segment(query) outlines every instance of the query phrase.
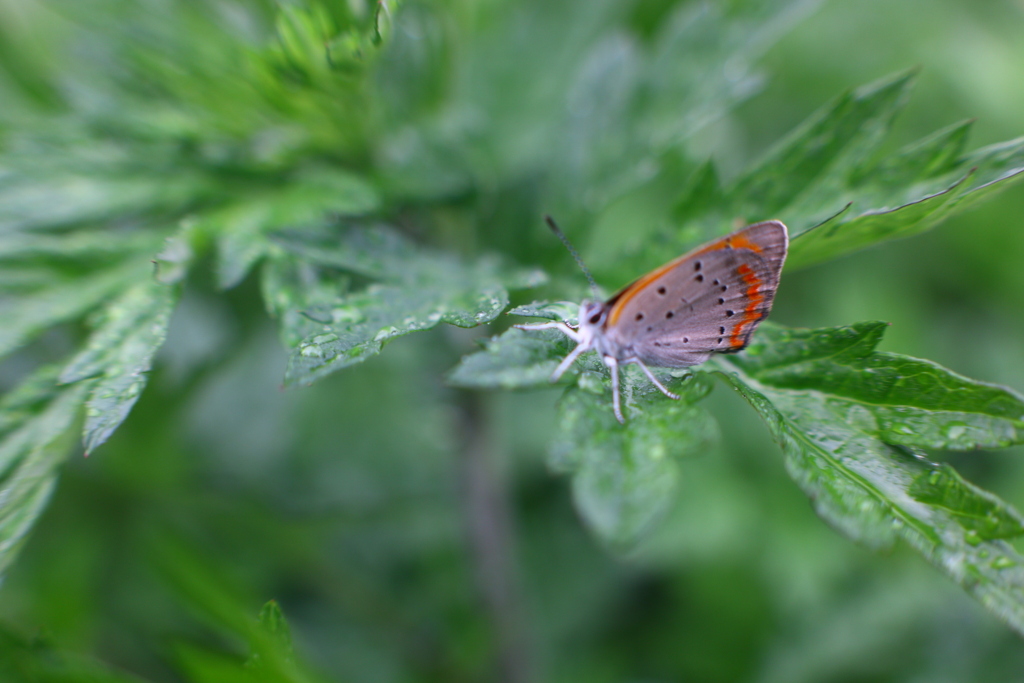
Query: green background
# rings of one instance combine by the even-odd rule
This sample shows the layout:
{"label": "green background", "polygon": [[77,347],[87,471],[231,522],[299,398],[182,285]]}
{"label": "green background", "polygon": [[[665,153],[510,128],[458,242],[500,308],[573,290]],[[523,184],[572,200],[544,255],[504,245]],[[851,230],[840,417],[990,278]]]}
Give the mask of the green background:
{"label": "green background", "polygon": [[[610,552],[587,531],[574,511],[567,480],[547,471],[544,455],[555,426],[556,390],[481,395],[476,409],[485,417],[498,497],[507,501],[512,522],[505,566],[517,591],[512,625],[492,618],[480,591],[468,527],[473,522],[455,398],[442,376],[485,330],[438,329],[393,341],[381,355],[305,389],[279,390],[287,358],[251,278],[223,295],[200,273],[189,282],[146,391],[121,430],[87,460],[78,451],[64,469],[58,491],[0,590],[0,623],[13,643],[35,640],[150,680],[207,680],[190,648],[245,655],[245,648],[210,603],[222,601],[226,613],[256,616],[266,600],[277,599],[291,625],[298,657],[330,681],[496,681],[495,654],[503,626],[516,632],[514,676],[537,681],[929,681],[1016,680],[1024,671],[1024,648],[1016,635],[905,547],[881,555],[854,545],[822,523],[783,469],[780,453],[754,413],[723,384],[706,401],[720,421],[721,447],[685,461],[678,505],[650,539],[624,556]],[[916,90],[887,144],[892,149],[966,118],[976,118],[970,148],[1024,135],[1024,4],[1015,1],[828,2],[788,31],[758,62],[767,79],[762,90],[710,127],[694,145],[731,178],[817,108],[846,89],[916,66],[921,69]],[[817,327],[868,319],[892,322],[881,348],[935,361],[970,377],[1024,389],[1024,193],[1017,187],[928,233],[784,275],[772,319],[788,326]],[[1024,449],[936,456],[1013,504],[1024,505]],[[77,30],[29,3],[0,2],[7,35],[58,57]],[[614,258],[612,228],[574,230],[583,258],[599,266]],[[0,368],[5,389],[34,358],[20,355]],[[60,330],[42,339],[39,356],[68,349]],[[535,241],[545,238],[539,216],[524,216],[519,227]],[[665,3],[645,3],[655,23]],[[516,242],[511,231],[494,242]]]}

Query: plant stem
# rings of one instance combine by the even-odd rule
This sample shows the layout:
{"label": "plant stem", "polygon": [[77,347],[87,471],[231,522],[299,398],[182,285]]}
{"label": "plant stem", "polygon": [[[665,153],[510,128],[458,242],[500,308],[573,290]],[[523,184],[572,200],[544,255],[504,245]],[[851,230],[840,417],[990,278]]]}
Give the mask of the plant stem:
{"label": "plant stem", "polygon": [[511,683],[527,683],[535,679],[523,612],[524,601],[514,556],[514,532],[507,492],[498,464],[492,438],[486,397],[478,392],[460,391],[458,405],[460,414],[462,445],[459,455],[458,467],[464,515],[475,581],[482,598],[495,639],[495,675],[488,679]]}

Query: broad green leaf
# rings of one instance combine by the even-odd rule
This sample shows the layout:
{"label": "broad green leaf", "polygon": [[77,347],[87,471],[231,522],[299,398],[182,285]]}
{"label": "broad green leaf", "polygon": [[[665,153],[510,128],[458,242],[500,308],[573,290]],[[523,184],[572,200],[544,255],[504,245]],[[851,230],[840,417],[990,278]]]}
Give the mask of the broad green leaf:
{"label": "broad green leaf", "polygon": [[127,416],[145,386],[154,355],[165,339],[171,314],[178,297],[178,287],[160,283],[151,277],[133,286],[120,297],[106,306],[95,322],[95,329],[86,346],[63,370],[60,376],[61,383],[72,383],[95,377],[87,403],[83,438],[87,454],[106,441]]}
{"label": "broad green leaf", "polygon": [[[526,287],[542,281],[538,272],[511,272],[501,268],[493,259],[483,258],[470,265],[444,253],[418,249],[393,232],[381,228],[367,229],[353,227],[330,244],[283,240],[279,244],[323,266],[338,268],[378,280],[363,289],[326,296],[324,281],[312,272],[303,281],[295,277],[265,281],[265,295],[269,305],[289,328],[282,333],[286,339],[302,337],[289,360],[286,382],[308,384],[335,370],[357,363],[379,352],[386,341],[415,331],[428,329],[442,322],[467,328],[490,322],[508,306],[507,287]],[[282,288],[279,283],[286,281],[298,286]]]}
{"label": "broad green leaf", "polygon": [[65,388],[56,385],[56,368],[47,366],[39,370],[0,401],[0,490],[4,491],[0,499],[0,574],[6,571],[48,500],[56,484],[58,466],[63,462],[73,443],[72,430],[89,387],[87,383]]}
{"label": "broad green leaf", "polygon": [[[487,341],[483,351],[465,356],[446,378],[449,384],[466,388],[487,389],[510,389],[535,386],[550,378],[561,359],[570,352],[575,345],[566,335],[555,329],[529,331],[516,329],[511,329]],[[575,324],[579,306],[568,302],[537,303],[512,309],[508,314],[512,316],[539,317]],[[594,359],[592,355],[579,360],[564,376],[571,376],[575,369],[586,364],[598,372],[598,365],[588,362]]]}
{"label": "broad green leaf", "polygon": [[140,259],[130,261],[120,266],[97,271],[88,275],[75,278],[66,278],[48,284],[45,288],[15,295],[0,293],[0,318],[4,321],[0,328],[0,356],[8,354],[44,330],[56,324],[77,318],[87,313],[146,272],[152,265]]}
{"label": "broad green leaf", "polygon": [[1007,504],[965,482],[947,466],[933,465],[915,453],[920,447],[967,448],[1020,443],[1024,400],[1009,390],[960,377],[930,362],[873,351],[884,327],[877,323],[814,331],[795,331],[764,325],[748,353],[729,359],[720,356],[714,361],[730,383],[758,411],[785,452],[788,471],[810,497],[822,518],[848,535],[872,546],[884,546],[902,538],[1017,630],[1024,631],[1024,559],[1000,539],[1024,534],[1021,515]]}
{"label": "broad green leaf", "polygon": [[965,378],[929,361],[874,350],[888,325],[874,322],[821,330],[788,330],[766,323],[747,352],[723,364],[739,367],[746,376],[783,391],[816,391],[828,396],[830,404],[857,416],[871,420],[858,422],[858,427],[890,444],[912,447],[957,450],[1004,447],[1024,441],[1024,398],[1007,388]]}
{"label": "broad green leaf", "polygon": [[564,302],[536,302],[526,305],[516,307],[507,312],[509,316],[538,317],[556,321],[563,321],[573,326],[577,324],[580,305],[576,303],[563,301]]}
{"label": "broad green leaf", "polygon": [[[964,149],[971,122],[956,123],[888,156],[878,153],[896,114],[906,105],[914,74],[904,74],[844,94],[811,117],[754,166],[726,188],[721,185],[710,163],[697,169],[675,201],[674,222],[699,228],[678,231],[657,248],[659,258],[669,258],[702,240],[724,233],[736,218],[752,221],[778,217],[790,227],[791,245],[786,267],[800,267],[822,262],[883,241],[917,234],[1024,177],[1024,139],[1013,140],[965,154]],[[638,270],[657,264],[647,252],[623,262]]]}
{"label": "broad green leaf", "polygon": [[800,266],[831,259],[880,241],[913,235],[923,231],[935,224],[948,213],[949,205],[954,204],[959,192],[969,179],[969,175],[959,179],[949,187],[914,202],[889,209],[865,213],[850,219],[845,212],[802,233],[793,240],[787,262]]}
{"label": "broad green leaf", "polygon": [[567,336],[557,330],[526,331],[512,328],[501,335],[488,340],[484,351],[465,356],[447,377],[447,382],[454,386],[479,389],[511,389],[536,386],[551,377],[561,358],[568,354],[575,345]]}
{"label": "broad green leaf", "polygon": [[1014,509],[991,494],[967,482],[950,465],[935,466],[929,471],[920,475],[909,488],[909,493],[914,499],[949,511],[968,532],[986,540],[1015,537],[1024,534],[1024,518]]}
{"label": "broad green leaf", "polygon": [[[335,304],[343,298],[348,288],[348,279],[319,267],[306,260],[284,253],[275,247],[263,265],[261,275],[261,287],[264,303],[268,313],[278,320],[282,343],[288,348],[294,348],[306,337],[320,329],[318,322],[309,317],[306,311],[312,308],[321,308]],[[332,320],[355,322],[362,314],[354,308],[339,307],[332,313]]]}
{"label": "broad green leaf", "polygon": [[569,389],[559,402],[559,426],[556,439],[551,445],[550,463],[553,469],[572,474],[573,495],[579,513],[600,538],[619,550],[627,550],[643,538],[673,505],[678,485],[681,458],[709,450],[717,440],[717,425],[706,409],[692,404],[707,394],[711,386],[704,374],[693,375],[682,381],[669,383],[670,388],[684,396],[680,401],[667,400],[640,374],[624,373],[622,385],[627,424],[619,425],[612,411],[610,391],[601,374],[586,370],[580,377],[578,386]]}
{"label": "broad green leaf", "polygon": [[737,215],[766,217],[785,216],[794,209],[805,215],[830,206],[823,199],[834,201],[843,173],[862,164],[882,140],[893,118],[906,102],[913,76],[908,74],[844,94],[829,106],[817,113],[793,132],[752,169],[739,178],[727,194]]}
{"label": "broad green leaf", "polygon": [[223,289],[238,285],[256,262],[266,254],[271,245],[267,238],[270,232],[286,229],[294,229],[317,224],[335,216],[364,214],[376,208],[379,201],[372,187],[356,176],[338,171],[323,171],[303,174],[293,180],[291,185],[279,190],[246,197],[237,203],[202,217],[199,221],[199,227],[217,236],[218,252],[218,282]]}
{"label": "broad green leaf", "polygon": [[965,155],[960,161],[960,168],[976,169],[971,184],[957,199],[956,210],[962,210],[992,196],[996,193],[1024,179],[1024,137],[995,144]]}
{"label": "broad green leaf", "polygon": [[[969,124],[960,124],[912,146],[895,156],[857,172],[861,177],[851,190],[854,211],[841,213],[811,229],[798,234],[792,243],[789,263],[800,266],[821,262],[884,240],[910,236],[925,231],[956,212],[960,211],[1024,178],[1024,138],[1002,143],[961,156]],[[864,205],[879,207],[864,211]]]}

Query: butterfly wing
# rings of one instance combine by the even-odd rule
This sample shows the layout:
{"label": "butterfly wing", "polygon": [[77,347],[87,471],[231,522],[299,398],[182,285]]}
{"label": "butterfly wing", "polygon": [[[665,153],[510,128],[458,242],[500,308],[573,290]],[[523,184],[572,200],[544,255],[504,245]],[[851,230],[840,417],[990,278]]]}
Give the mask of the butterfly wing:
{"label": "butterfly wing", "polygon": [[788,238],[785,226],[776,220],[749,226],[701,247],[657,269],[625,288],[610,300],[605,335],[614,346],[622,350],[620,360],[635,357],[650,365],[666,367],[683,367],[703,362],[714,352],[737,352],[745,347],[757,325],[770,311],[787,251]]}

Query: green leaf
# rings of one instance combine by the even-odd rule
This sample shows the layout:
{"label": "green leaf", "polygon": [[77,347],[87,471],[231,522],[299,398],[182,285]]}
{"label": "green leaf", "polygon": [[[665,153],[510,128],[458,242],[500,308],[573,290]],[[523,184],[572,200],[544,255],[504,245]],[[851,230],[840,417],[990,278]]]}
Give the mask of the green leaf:
{"label": "green leaf", "polygon": [[[880,242],[919,234],[974,203],[1024,178],[1024,139],[1013,140],[965,154],[964,149],[971,121],[955,124],[885,157],[878,152],[896,115],[907,102],[915,74],[907,73],[848,92],[816,113],[727,188],[721,186],[710,163],[697,169],[675,201],[675,221],[700,227],[696,236],[692,230],[679,231],[659,249],[667,259],[700,239],[721,235],[737,216],[750,221],[776,217],[788,224],[792,240],[786,267],[801,267],[826,261]],[[635,267],[651,267],[646,260]]]}
{"label": "green leaf", "polygon": [[1014,509],[991,494],[967,482],[949,465],[941,465],[921,474],[909,488],[909,493],[915,500],[947,510],[956,517],[962,526],[982,539],[987,540],[1016,537],[1024,534],[1024,518]]}
{"label": "green leaf", "polygon": [[[738,179],[727,194],[738,210],[737,215],[766,217],[784,215],[791,222],[789,215],[795,208],[800,214],[810,214],[819,206],[829,207],[838,188],[829,187],[839,183],[844,173],[864,162],[882,140],[896,114],[906,102],[914,74],[905,74],[846,93],[795,130],[757,165]],[[821,197],[823,189],[828,196],[828,204]]]}
{"label": "green leaf", "polygon": [[149,547],[154,565],[181,599],[209,626],[225,637],[242,640],[249,648],[249,656],[245,659],[186,644],[179,644],[177,648],[180,663],[189,673],[192,680],[216,682],[225,681],[273,681],[283,683],[311,683],[320,679],[295,660],[289,629],[282,613],[274,602],[265,604],[257,620],[252,618],[248,601],[239,592],[237,584],[210,563],[210,559],[171,533],[163,533],[154,537]]}
{"label": "green leaf", "polygon": [[267,238],[270,232],[320,224],[331,216],[357,215],[369,212],[378,207],[379,200],[372,187],[355,175],[342,172],[325,170],[306,173],[294,180],[291,185],[283,189],[247,197],[232,205],[204,216],[199,221],[200,229],[207,230],[218,236],[218,283],[223,288],[233,287],[243,279],[255,263],[266,254],[271,245]]}
{"label": "green leaf", "polygon": [[0,294],[0,317],[4,322],[0,327],[0,357],[4,356],[27,342],[34,336],[53,325],[80,317],[90,311],[151,268],[149,263],[141,260],[129,262],[119,267],[100,270],[88,275],[63,280],[26,294],[8,295]]}
{"label": "green leaf", "polygon": [[[465,356],[446,378],[449,385],[477,389],[513,389],[539,385],[550,378],[558,363],[576,346],[566,335],[555,329],[529,331],[517,329],[511,329],[486,341],[484,351]],[[579,306],[570,302],[536,303],[511,309],[507,315],[538,317],[575,324]],[[569,378],[582,363],[598,372],[600,363],[588,363],[596,357],[589,356],[576,363],[564,376]]]}
{"label": "green leaf", "polygon": [[587,370],[580,377],[578,386],[569,389],[559,403],[559,426],[556,439],[551,444],[550,464],[556,470],[573,474],[573,495],[579,513],[600,538],[621,552],[637,545],[674,504],[680,475],[680,458],[709,450],[717,440],[717,427],[712,417],[701,406],[692,405],[708,393],[711,385],[706,375],[696,374],[668,386],[684,397],[679,401],[668,400],[644,377],[624,371],[622,385],[626,425],[618,424],[612,411],[610,389],[602,374]]}
{"label": "green leaf", "polygon": [[822,330],[788,330],[769,324],[762,326],[756,340],[745,353],[728,362],[757,382],[787,391],[812,391],[827,395],[835,407],[844,401],[849,417],[860,416],[858,426],[888,443],[912,447],[957,450],[1004,447],[1024,441],[1024,398],[1010,389],[962,377],[932,362],[875,350],[887,325],[878,321]]}
{"label": "green leaf", "polygon": [[264,605],[259,614],[259,625],[268,635],[273,637],[279,644],[282,652],[291,653],[293,649],[292,644],[291,630],[277,601],[271,600]]}
{"label": "green leaf", "polygon": [[975,169],[971,185],[957,198],[956,210],[962,210],[992,196],[997,193],[1024,179],[1024,137],[984,147],[961,158],[961,168]]}
{"label": "green leaf", "polygon": [[82,230],[58,235],[42,233],[11,232],[0,236],[0,262],[6,268],[12,264],[57,263],[89,264],[94,267],[98,264],[112,265],[128,256],[154,252],[159,244],[159,238],[148,232],[114,232],[107,230]]}
{"label": "green leaf", "polygon": [[787,261],[798,267],[832,259],[878,242],[917,234],[931,227],[947,215],[949,208],[969,179],[969,175],[959,179],[949,187],[913,202],[890,209],[864,213],[851,219],[844,212],[802,233],[792,243]]}
{"label": "green leaf", "polygon": [[[393,232],[380,228],[369,229],[353,228],[330,244],[289,239],[279,241],[284,247],[324,266],[338,268],[379,280],[363,289],[342,294],[339,286],[332,287],[311,271],[303,278],[296,275],[282,277],[279,267],[263,281],[268,306],[282,317],[285,339],[302,338],[289,360],[285,383],[310,383],[338,369],[357,363],[379,352],[386,341],[415,331],[429,329],[442,322],[469,328],[492,321],[508,305],[507,287],[529,286],[542,281],[539,273],[532,271],[512,272],[502,269],[495,260],[484,257],[470,265],[444,253],[418,249]],[[295,268],[310,267],[295,263]]]}
{"label": "green leaf", "polygon": [[[81,174],[69,175],[66,168],[51,170],[40,178],[31,177],[29,168],[9,182],[0,182],[0,230],[7,232],[55,228],[116,220],[120,217],[177,208],[206,195],[208,189],[203,187],[203,180],[187,174],[159,175],[155,171],[150,177],[137,173],[132,177]],[[12,165],[22,160],[6,158],[6,165]]]}
{"label": "green leaf", "polygon": [[58,466],[63,462],[73,443],[73,430],[80,407],[89,388],[88,383],[62,389],[56,385],[56,367],[48,366],[40,369],[0,401],[0,488],[4,493],[0,500],[0,575],[8,568],[48,500],[56,484]]}
{"label": "green leaf", "polygon": [[87,403],[83,438],[87,454],[104,443],[124,420],[143,390],[154,355],[165,339],[171,314],[178,297],[178,287],[160,283],[151,277],[134,285],[120,297],[105,307],[94,323],[95,329],[86,346],[63,370],[60,376],[61,383],[72,383],[95,377]]}
{"label": "green leaf", "polygon": [[853,326],[801,332],[764,324],[748,352],[732,358],[719,357],[714,360],[730,384],[756,408],[785,453],[787,469],[812,500],[818,513],[835,528],[868,545],[884,546],[902,538],[1017,630],[1024,632],[1024,559],[1000,539],[1024,533],[1021,516],[1004,502],[962,480],[950,467],[933,465],[917,455],[919,447],[976,448],[1020,442],[1024,400],[1010,390],[964,378],[926,361],[873,351],[885,326],[877,322]]}
{"label": "green leaf", "polygon": [[537,386],[550,378],[561,359],[570,352],[575,345],[567,336],[557,330],[526,331],[517,329],[512,329],[487,341],[485,350],[465,356],[447,377],[447,382],[453,386],[477,389],[512,389]]}
{"label": "green leaf", "polygon": [[0,678],[7,683],[143,683],[143,679],[130,674],[114,670],[107,666],[72,652],[62,652],[44,637],[37,635],[27,638],[6,627],[0,627],[0,651],[4,655],[0,662]]}

